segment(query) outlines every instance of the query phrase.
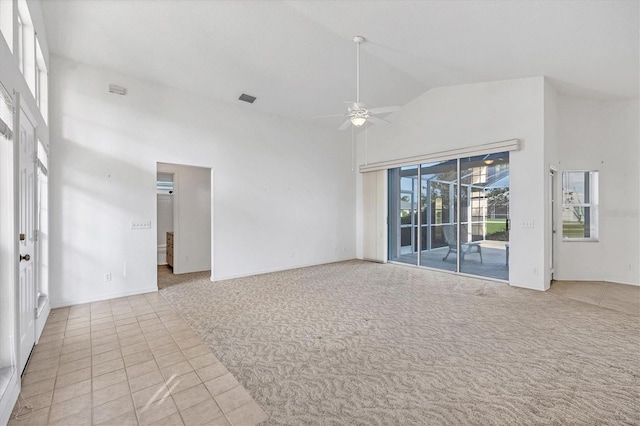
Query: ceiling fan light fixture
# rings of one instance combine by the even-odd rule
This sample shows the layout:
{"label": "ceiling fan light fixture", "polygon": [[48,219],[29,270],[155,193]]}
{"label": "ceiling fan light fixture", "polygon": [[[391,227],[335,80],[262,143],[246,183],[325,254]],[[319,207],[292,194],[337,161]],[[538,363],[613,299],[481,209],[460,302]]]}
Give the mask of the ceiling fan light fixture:
{"label": "ceiling fan light fixture", "polygon": [[355,116],[350,118],[353,125],[357,127],[361,127],[366,121],[366,117],[360,116]]}

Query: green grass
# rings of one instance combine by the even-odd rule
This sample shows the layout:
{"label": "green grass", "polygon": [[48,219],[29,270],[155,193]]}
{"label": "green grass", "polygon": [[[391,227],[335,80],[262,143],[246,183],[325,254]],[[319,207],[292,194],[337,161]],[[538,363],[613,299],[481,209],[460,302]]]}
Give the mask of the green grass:
{"label": "green grass", "polygon": [[506,231],[506,224],[504,219],[487,219],[486,224],[486,233],[487,235],[501,232]]}
{"label": "green grass", "polygon": [[563,221],[563,238],[585,238],[585,225],[577,222],[571,222]]}

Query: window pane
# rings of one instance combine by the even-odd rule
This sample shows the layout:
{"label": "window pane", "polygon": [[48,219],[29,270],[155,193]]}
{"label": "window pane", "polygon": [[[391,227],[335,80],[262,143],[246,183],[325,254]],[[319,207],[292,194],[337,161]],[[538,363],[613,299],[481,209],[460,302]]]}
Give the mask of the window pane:
{"label": "window pane", "polygon": [[588,190],[589,184],[589,172],[577,171],[563,172],[563,200],[564,204],[575,204],[590,203]]}
{"label": "window pane", "polygon": [[563,238],[592,238],[591,215],[591,207],[564,207],[562,216],[563,230]]}
{"label": "window pane", "polygon": [[417,264],[417,247],[416,240],[417,236],[418,192],[417,180],[418,170],[416,165],[389,170],[389,186],[390,190],[389,203],[390,216],[389,221],[389,259],[406,263]]}

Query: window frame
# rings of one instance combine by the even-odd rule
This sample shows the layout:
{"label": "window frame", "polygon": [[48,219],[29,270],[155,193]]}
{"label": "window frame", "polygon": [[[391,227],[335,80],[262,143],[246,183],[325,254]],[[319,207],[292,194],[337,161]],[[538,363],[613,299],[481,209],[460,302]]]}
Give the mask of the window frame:
{"label": "window frame", "polygon": [[[560,215],[562,242],[599,242],[599,170],[578,169],[562,170],[561,186],[562,202]],[[565,236],[565,225],[564,214],[566,209],[571,209],[574,208],[582,208],[590,214],[588,219],[589,227],[589,237],[569,237]],[[588,177],[588,182],[585,182],[585,192],[588,188],[588,196],[589,202],[571,202],[566,199],[565,183],[566,179],[565,176],[570,173],[581,173]]]}

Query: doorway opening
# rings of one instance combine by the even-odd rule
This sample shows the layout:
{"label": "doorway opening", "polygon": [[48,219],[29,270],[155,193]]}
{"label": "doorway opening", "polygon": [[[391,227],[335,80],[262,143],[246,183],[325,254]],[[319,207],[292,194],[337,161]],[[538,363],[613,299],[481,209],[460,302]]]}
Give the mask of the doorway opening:
{"label": "doorway opening", "polygon": [[161,289],[171,285],[199,279],[210,279],[212,275],[212,174],[211,168],[169,163],[157,163],[156,195],[157,199],[157,246],[158,288]]}

